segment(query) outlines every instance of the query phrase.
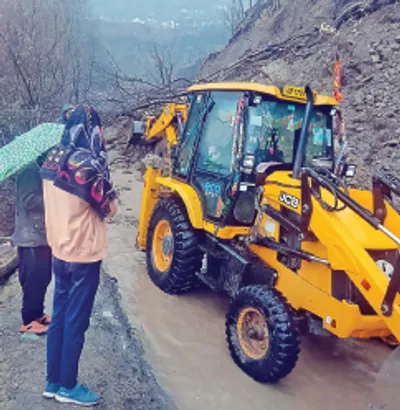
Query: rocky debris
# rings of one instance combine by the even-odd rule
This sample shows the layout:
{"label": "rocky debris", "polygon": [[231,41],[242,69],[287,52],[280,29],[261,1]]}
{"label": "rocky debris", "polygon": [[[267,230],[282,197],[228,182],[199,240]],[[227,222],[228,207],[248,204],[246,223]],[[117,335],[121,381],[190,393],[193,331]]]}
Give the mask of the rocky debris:
{"label": "rocky debris", "polygon": [[394,139],[387,141],[383,143],[384,148],[385,147],[389,146],[390,147],[395,147],[400,146],[400,139]]}
{"label": "rocky debris", "polygon": [[[344,100],[342,104],[350,146],[350,161],[358,165],[357,184],[370,187],[370,176],[379,170],[390,171],[398,175],[400,168],[399,144],[400,130],[398,122],[400,111],[400,67],[399,63],[400,53],[400,3],[390,0],[370,0],[366,1],[342,0],[324,0],[316,2],[311,0],[281,0],[281,8],[276,14],[270,15],[264,11],[251,12],[236,35],[222,52],[209,58],[202,68],[201,78],[210,81],[249,81],[280,85],[287,83],[303,86],[309,84],[321,93],[332,95],[333,89],[335,51],[339,51],[341,60]],[[349,13],[339,24],[338,19],[348,8],[356,5],[363,6],[363,12]],[[335,28],[335,33],[320,32],[321,22]],[[261,6],[267,11],[271,2],[264,1]]]}
{"label": "rocky debris", "polygon": [[157,144],[147,144],[142,141],[132,141],[130,138],[131,124],[131,120],[127,118],[120,118],[114,125],[104,127],[104,134],[107,146],[109,162],[111,166],[111,169],[122,168],[133,171],[137,171],[142,175],[144,175],[148,166],[162,169],[162,175],[168,175],[168,162],[166,158],[155,154]]}
{"label": "rocky debris", "polygon": [[115,120],[111,125],[104,126],[103,131],[104,138],[105,138],[108,150],[110,150],[118,146],[127,144],[130,135],[131,123],[131,119],[124,117],[123,118],[119,118]]}
{"label": "rocky debris", "polygon": [[147,167],[158,168],[156,169],[161,169],[161,174],[164,176],[168,175],[169,166],[168,164],[168,160],[165,158],[158,156],[154,154],[151,153],[137,163],[136,168],[139,172],[140,171],[143,175],[146,170]]}

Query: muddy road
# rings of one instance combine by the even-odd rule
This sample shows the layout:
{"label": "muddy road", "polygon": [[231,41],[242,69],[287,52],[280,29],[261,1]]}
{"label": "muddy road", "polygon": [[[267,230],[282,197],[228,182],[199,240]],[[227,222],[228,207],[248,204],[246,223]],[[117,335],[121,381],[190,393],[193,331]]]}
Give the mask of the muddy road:
{"label": "muddy road", "polygon": [[365,410],[369,408],[376,374],[390,352],[386,346],[374,341],[337,340],[331,337],[311,336],[304,338],[299,363],[293,373],[276,386],[261,385],[255,382],[239,370],[230,358],[224,336],[224,326],[227,301],[223,296],[207,292],[182,297],[172,297],[164,294],[155,287],[147,277],[144,254],[134,248],[139,216],[142,185],[139,175],[129,170],[117,169],[113,172],[115,184],[120,187],[121,213],[109,228],[110,240],[110,256],[105,266],[108,272],[118,279],[123,308],[131,322],[143,330],[147,356],[161,385],[169,391],[180,410],[263,410],[267,407],[271,410],[318,410]]}

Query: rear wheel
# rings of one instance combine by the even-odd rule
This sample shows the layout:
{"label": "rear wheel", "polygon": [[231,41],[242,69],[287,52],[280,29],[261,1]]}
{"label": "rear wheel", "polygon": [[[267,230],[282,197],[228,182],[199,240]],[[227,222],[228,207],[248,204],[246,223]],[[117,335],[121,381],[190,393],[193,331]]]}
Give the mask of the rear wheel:
{"label": "rear wheel", "polygon": [[155,285],[165,292],[171,294],[176,294],[185,293],[191,290],[199,283],[196,274],[200,269],[202,261],[202,253],[199,249],[199,234],[195,231],[191,225],[184,206],[177,199],[163,199],[156,205],[149,224],[146,255],[148,272],[151,279]]}
{"label": "rear wheel", "polygon": [[290,307],[280,293],[275,290],[260,286],[249,286],[240,290],[239,294],[231,304],[227,315],[226,326],[226,335],[231,355],[236,364],[246,373],[255,380],[264,383],[276,383],[282,378],[287,376],[294,368],[298,359],[300,343],[298,332],[292,316]]}

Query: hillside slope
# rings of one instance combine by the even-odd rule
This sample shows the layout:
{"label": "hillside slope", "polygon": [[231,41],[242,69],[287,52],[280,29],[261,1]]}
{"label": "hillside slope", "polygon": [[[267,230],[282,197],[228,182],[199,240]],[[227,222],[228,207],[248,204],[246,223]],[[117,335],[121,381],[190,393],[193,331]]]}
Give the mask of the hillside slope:
{"label": "hillside slope", "polygon": [[211,55],[202,67],[200,80],[205,81],[217,81],[240,80],[279,84],[286,83],[301,85],[309,84],[320,92],[332,94],[335,51],[339,50],[341,56],[344,93],[343,109],[345,113],[346,127],[351,146],[350,159],[359,164],[359,180],[363,182],[376,169],[385,169],[400,173],[400,128],[398,122],[400,111],[400,3],[395,0],[265,0],[252,10],[226,48],[220,53]]}

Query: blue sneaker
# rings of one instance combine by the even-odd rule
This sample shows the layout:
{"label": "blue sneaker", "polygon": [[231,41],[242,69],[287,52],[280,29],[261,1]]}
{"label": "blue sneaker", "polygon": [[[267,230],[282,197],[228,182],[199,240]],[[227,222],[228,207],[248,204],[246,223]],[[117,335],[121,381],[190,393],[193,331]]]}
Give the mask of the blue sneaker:
{"label": "blue sneaker", "polygon": [[46,398],[53,399],[60,388],[59,384],[55,383],[47,383],[45,390],[42,395]]}
{"label": "blue sneaker", "polygon": [[74,389],[68,389],[61,387],[55,396],[56,401],[63,403],[68,403],[75,404],[83,406],[93,406],[97,404],[101,397],[96,393],[90,390],[85,386],[81,384],[77,384]]}

